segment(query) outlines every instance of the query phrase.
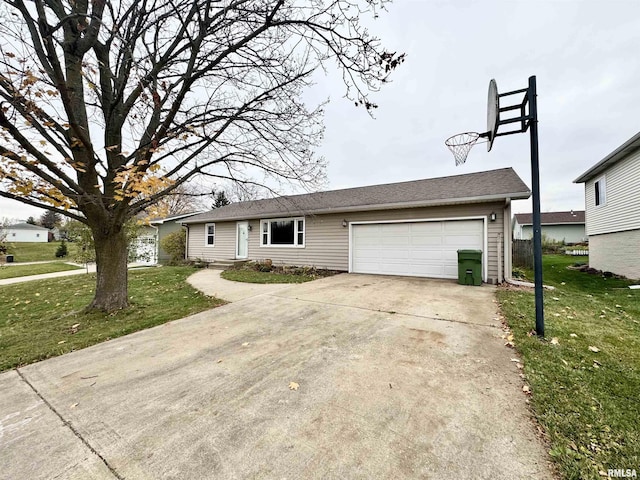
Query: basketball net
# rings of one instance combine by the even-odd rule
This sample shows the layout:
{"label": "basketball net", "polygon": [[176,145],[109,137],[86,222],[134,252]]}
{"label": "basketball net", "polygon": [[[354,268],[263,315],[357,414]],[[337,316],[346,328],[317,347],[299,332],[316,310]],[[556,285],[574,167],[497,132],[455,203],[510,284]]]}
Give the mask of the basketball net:
{"label": "basketball net", "polygon": [[453,136],[447,139],[445,143],[448,149],[454,154],[456,166],[458,166],[465,163],[468,153],[478,140],[481,135],[476,132],[465,132]]}

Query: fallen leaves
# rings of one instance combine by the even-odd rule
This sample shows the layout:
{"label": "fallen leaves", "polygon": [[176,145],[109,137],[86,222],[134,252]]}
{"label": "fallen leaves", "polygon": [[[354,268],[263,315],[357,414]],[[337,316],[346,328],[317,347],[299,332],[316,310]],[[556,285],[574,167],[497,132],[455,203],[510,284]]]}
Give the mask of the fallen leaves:
{"label": "fallen leaves", "polygon": [[289,384],[289,389],[292,390],[297,391],[299,388],[299,384],[295,382],[291,381]]}

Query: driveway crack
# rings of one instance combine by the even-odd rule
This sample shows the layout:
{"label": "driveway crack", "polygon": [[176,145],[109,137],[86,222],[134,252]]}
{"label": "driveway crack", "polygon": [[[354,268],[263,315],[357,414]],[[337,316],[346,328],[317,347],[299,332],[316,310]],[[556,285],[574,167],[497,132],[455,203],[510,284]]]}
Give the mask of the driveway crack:
{"label": "driveway crack", "polygon": [[58,411],[36,388],[24,375],[17,367],[15,370],[18,375],[33,391],[44,403],[63,423],[66,427],[70,429],[75,436],[95,455],[103,462],[106,467],[113,475],[113,476],[119,480],[125,480],[125,478],[117,472],[115,468],[111,466],[107,460],[76,430],[71,423],[62,416]]}
{"label": "driveway crack", "polygon": [[479,327],[500,329],[500,325],[481,324],[462,320],[450,319],[442,317],[435,317],[410,313],[405,313],[396,311],[392,311],[351,305],[317,300],[312,300],[303,298],[278,295],[271,293],[266,293],[265,295],[283,299],[292,299],[305,302],[325,305],[329,305],[350,308],[361,310],[397,315],[401,315],[423,319],[433,320]]}

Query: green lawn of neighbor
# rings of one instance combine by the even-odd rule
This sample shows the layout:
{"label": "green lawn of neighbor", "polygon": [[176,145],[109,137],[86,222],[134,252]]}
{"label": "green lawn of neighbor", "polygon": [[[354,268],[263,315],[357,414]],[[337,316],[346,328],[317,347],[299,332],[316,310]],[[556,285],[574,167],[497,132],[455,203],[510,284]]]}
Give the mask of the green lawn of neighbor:
{"label": "green lawn of neighbor", "polygon": [[[60,258],[56,258],[55,254],[61,242],[57,241],[45,243],[33,242],[8,242],[8,254],[14,255],[14,262],[19,263],[23,262],[50,261],[61,260]],[[78,246],[72,242],[66,242],[68,253],[64,260],[73,260],[75,254]]]}
{"label": "green lawn of neighbor", "polygon": [[80,275],[46,280],[38,280],[12,285],[0,286],[0,371],[16,367],[83,348],[91,345],[180,318],[221,305],[224,301],[204,295],[186,283],[185,279],[195,271],[189,267],[162,267],[129,271],[129,292],[131,308],[111,314],[95,312],[88,314],[83,311],[93,297],[95,285],[95,274]]}
{"label": "green lawn of neighbor", "polygon": [[4,279],[43,274],[80,269],[81,267],[71,265],[61,262],[51,262],[53,263],[33,264],[28,265],[10,264],[3,266],[0,265],[0,279]]}
{"label": "green lawn of neighbor", "polygon": [[[607,476],[608,469],[640,469],[640,290],[627,289],[631,281],[605,277],[566,269],[577,260],[569,256],[549,255],[543,258],[544,284],[557,287],[552,291],[546,290],[544,294],[546,340],[527,335],[535,326],[534,296],[532,290],[508,288],[499,290],[498,295],[502,310],[515,338],[515,347],[522,355],[526,380],[532,389],[531,404],[535,416],[549,439],[549,452],[563,479],[597,479]],[[533,278],[532,272],[527,272],[528,278]]]}

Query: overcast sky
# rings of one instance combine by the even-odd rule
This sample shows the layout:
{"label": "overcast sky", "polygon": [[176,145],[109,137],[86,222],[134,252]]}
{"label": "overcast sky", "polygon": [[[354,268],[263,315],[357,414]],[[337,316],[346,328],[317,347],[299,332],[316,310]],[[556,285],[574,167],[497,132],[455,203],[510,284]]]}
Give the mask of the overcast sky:
{"label": "overcast sky", "polygon": [[[342,97],[344,89],[337,78],[319,76],[317,85],[307,94],[310,100],[331,97],[325,116],[326,134],[320,152],[329,161],[328,176],[331,189],[453,175],[512,166],[527,185],[531,186],[529,133],[497,138],[490,153],[484,144],[476,145],[463,166],[456,167],[452,155],[444,145],[444,140],[455,133],[486,130],[487,89],[490,78],[496,79],[499,91],[504,92],[527,87],[529,75],[537,76],[542,211],[584,209],[583,186],[571,183],[578,176],[640,130],[638,111],[640,107],[640,1],[565,1],[503,0],[464,1],[398,0],[371,23],[371,31],[379,36],[388,49],[407,52],[406,62],[393,74],[392,81],[374,99],[380,106],[373,119]],[[0,198],[0,217],[25,218],[30,215],[39,216],[43,211]],[[530,201],[514,202],[514,212],[531,212]]]}

